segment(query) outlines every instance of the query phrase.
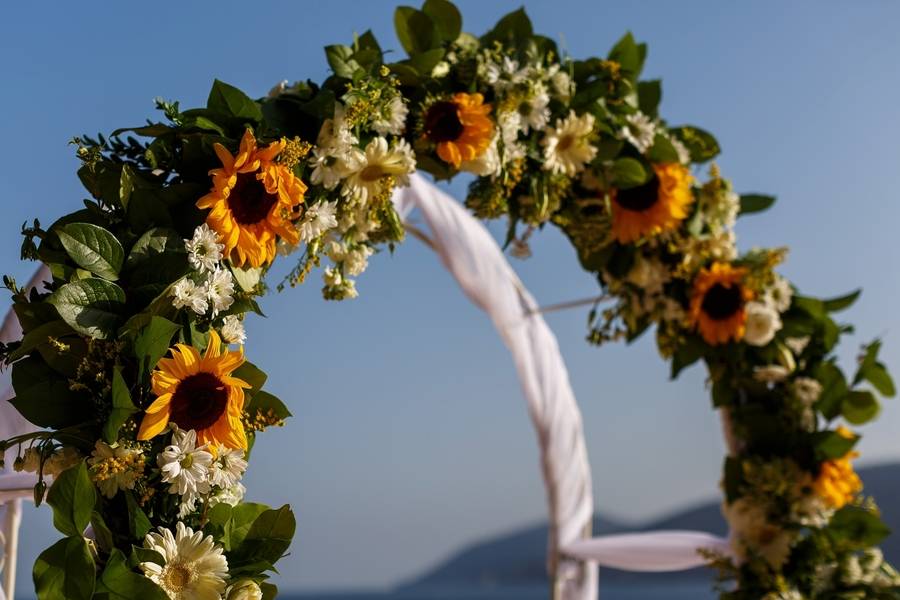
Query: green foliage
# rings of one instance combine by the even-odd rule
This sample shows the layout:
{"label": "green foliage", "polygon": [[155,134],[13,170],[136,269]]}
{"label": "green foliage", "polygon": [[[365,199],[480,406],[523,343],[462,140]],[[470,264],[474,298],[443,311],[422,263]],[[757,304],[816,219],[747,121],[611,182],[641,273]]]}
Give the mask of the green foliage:
{"label": "green foliage", "polygon": [[167,594],[147,577],[136,573],[130,569],[123,554],[117,549],[113,549],[104,569],[97,582],[97,591],[94,598],[98,600],[168,600]]}
{"label": "green foliage", "polygon": [[452,42],[457,39],[462,30],[462,17],[459,11],[453,3],[446,0],[425,0],[422,11],[432,19],[440,39],[444,42]]}
{"label": "green foliage", "polygon": [[124,260],[124,251],[121,244],[112,233],[101,227],[87,223],[70,223],[55,232],[73,261],[81,267],[100,277],[112,281],[117,279]]}
{"label": "green foliage", "polygon": [[699,128],[690,126],[682,126],[669,129],[670,133],[687,147],[693,162],[700,163],[706,162],[717,156],[721,152],[720,147],[716,139],[708,132]]}
{"label": "green foliage", "polygon": [[119,431],[123,424],[127,421],[130,416],[138,411],[131,399],[127,384],[122,375],[122,371],[121,367],[116,367],[113,372],[111,394],[112,407],[103,430],[103,437],[106,442],[112,444],[118,439]]}
{"label": "green foliage", "polygon": [[835,545],[846,550],[857,550],[876,545],[890,534],[890,530],[876,514],[864,508],[856,506],[846,506],[835,514],[828,526],[827,533]]}
{"label": "green foliage", "polygon": [[96,499],[96,495],[93,483],[89,477],[85,463],[81,462],[77,466],[69,468],[57,476],[48,493],[47,502],[53,509],[54,526],[66,536],[81,536],[90,522]]}
{"label": "green foliage", "polygon": [[641,162],[632,158],[625,157],[618,159],[613,163],[611,171],[612,179],[613,183],[620,189],[626,189],[639,186],[645,183],[649,179],[649,174],[645,169]]}
{"label": "green foliage", "polygon": [[766,195],[756,194],[742,194],[740,197],[740,209],[739,214],[744,215],[764,211],[771,207],[776,201],[775,197]]}
{"label": "green foliage", "polygon": [[262,121],[262,113],[258,104],[237,88],[216,79],[211,89],[207,101],[207,109],[216,114],[243,120],[254,122]]}
{"label": "green foliage", "polygon": [[408,6],[400,6],[395,10],[394,19],[394,25],[398,38],[407,54],[411,57],[437,47],[440,42],[440,35],[434,21],[424,12]]}
{"label": "green foliage", "polygon": [[80,535],[61,539],[39,555],[33,569],[33,579],[38,600],[90,600],[94,595],[96,575],[94,562],[84,538]]}
{"label": "green foliage", "polygon": [[288,408],[280,399],[269,393],[264,391],[259,391],[253,394],[245,409],[251,414],[258,412],[265,414],[272,414],[278,419],[283,420],[292,416]]}
{"label": "green foliage", "polygon": [[11,401],[18,411],[30,422],[40,427],[59,428],[71,426],[90,418],[89,405],[82,396],[70,390],[68,381],[53,371],[47,363],[37,356],[30,356],[15,364],[12,374],[12,383],[16,396]]}
{"label": "green foliage", "polygon": [[46,301],[55,306],[61,318],[76,331],[93,338],[104,339],[113,335],[117,326],[121,321],[124,309],[125,293],[117,284],[101,279],[90,278],[67,283],[51,295]]}

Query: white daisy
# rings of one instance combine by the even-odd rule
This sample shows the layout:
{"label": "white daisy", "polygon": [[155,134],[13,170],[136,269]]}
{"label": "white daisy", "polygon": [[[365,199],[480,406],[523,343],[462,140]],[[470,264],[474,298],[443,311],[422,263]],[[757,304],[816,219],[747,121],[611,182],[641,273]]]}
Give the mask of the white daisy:
{"label": "white daisy", "polygon": [[405,129],[406,121],[409,112],[407,106],[400,94],[396,94],[383,106],[377,118],[372,121],[371,125],[373,130],[380,135],[401,135]]}
{"label": "white daisy", "polygon": [[192,498],[199,494],[205,494],[210,491],[209,480],[209,471],[213,458],[206,445],[196,447],[197,438],[195,430],[185,431],[175,428],[172,435],[171,443],[157,456],[157,463],[161,472],[161,480],[169,485],[169,493]]}
{"label": "white daisy", "polygon": [[220,489],[208,497],[209,506],[211,507],[220,503],[227,504],[230,506],[237,506],[243,499],[247,490],[241,483],[237,483],[230,488]]}
{"label": "white daisy", "polygon": [[769,300],[779,312],[786,312],[792,303],[793,290],[788,280],[777,275],[775,281],[766,294],[767,300]]}
{"label": "white daisy", "polygon": [[206,287],[202,285],[197,285],[192,279],[185,277],[175,284],[172,291],[173,301],[173,306],[178,309],[187,307],[199,314],[205,314],[208,308],[208,297]]}
{"label": "white daisy", "polygon": [[574,92],[574,86],[568,72],[557,68],[559,70],[554,70],[550,78],[554,92],[561,101],[568,103]]}
{"label": "white daisy", "polygon": [[522,108],[523,111],[524,131],[527,135],[529,129],[542,130],[548,123],[550,119],[550,108],[549,110],[550,97],[547,91],[546,86],[542,83],[536,83],[532,92],[532,94]]}
{"label": "white daisy", "polygon": [[223,324],[221,331],[223,339],[229,344],[243,344],[246,339],[245,329],[243,323],[239,317],[235,315],[228,315],[223,320]]}
{"label": "white daisy", "polygon": [[315,239],[325,232],[337,226],[338,222],[336,217],[337,207],[337,202],[321,201],[307,208],[302,220],[297,227],[301,242],[307,243]]}
{"label": "white daisy", "polygon": [[745,308],[746,314],[746,321],[744,341],[753,346],[765,346],[771,342],[775,335],[782,327],[782,321],[777,311],[769,303],[755,302],[748,302]]}
{"label": "white daisy", "polygon": [[159,533],[152,532],[145,536],[144,547],[160,554],[164,560],[163,566],[149,561],[140,563],[140,567],[146,576],[163,589],[171,600],[219,600],[225,591],[228,577],[228,563],[221,546],[215,544],[212,535],[204,536],[202,531],[195,532],[181,522],[177,522],[174,536],[170,529],[159,527]]}
{"label": "white daisy", "polygon": [[524,158],[526,151],[524,146],[519,140],[519,134],[522,129],[522,117],[518,112],[512,111],[502,111],[498,113],[498,123],[500,131],[500,139],[503,145],[503,161],[508,162],[519,159]]}
{"label": "white daisy", "polygon": [[191,239],[184,240],[186,249],[188,253],[188,260],[192,267],[201,273],[214,270],[221,258],[224,247],[220,242],[220,236],[205,223],[196,228]]}
{"label": "white daisy", "polygon": [[101,440],[97,440],[88,463],[92,468],[92,477],[102,494],[107,498],[113,498],[118,491],[133,489],[137,481],[142,476],[144,466],[142,453],[139,449],[130,447],[117,443],[110,445]]}
{"label": "white daisy", "polygon": [[650,117],[640,112],[626,116],[626,126],[621,129],[620,133],[622,138],[629,142],[642,153],[646,152],[649,148],[653,145],[657,131],[656,125]]}
{"label": "white daisy", "polygon": [[212,486],[218,487],[224,489],[229,489],[237,485],[246,469],[248,464],[244,457],[244,452],[239,449],[229,449],[220,445],[217,449],[217,455],[210,466],[209,475],[209,481]]}
{"label": "white daisy", "polygon": [[589,112],[579,116],[572,110],[569,114],[565,119],[557,119],[555,127],[548,128],[542,141],[544,148],[544,168],[554,173],[573,176],[584,168],[585,164],[589,162],[596,156],[597,150],[591,143],[595,118]]}
{"label": "white daisy", "polygon": [[215,317],[219,312],[227,309],[233,304],[234,280],[232,273],[227,269],[217,269],[209,273],[206,285],[207,297],[212,309],[212,316]]}
{"label": "white daisy", "polygon": [[385,177],[393,177],[396,185],[408,185],[408,175],[414,171],[416,163],[412,148],[404,139],[390,146],[384,137],[376,137],[367,145],[364,153],[359,161],[354,163],[344,182],[342,193],[364,204],[371,198],[376,197],[382,190],[382,184]]}
{"label": "white daisy", "polygon": [[360,150],[354,147],[358,141],[351,131],[344,119],[344,107],[340,104],[336,104],[333,117],[324,121],[318,136],[316,146],[313,150],[310,162],[314,168],[310,176],[312,183],[322,186],[329,190],[334,189],[346,175],[350,166],[359,160]]}

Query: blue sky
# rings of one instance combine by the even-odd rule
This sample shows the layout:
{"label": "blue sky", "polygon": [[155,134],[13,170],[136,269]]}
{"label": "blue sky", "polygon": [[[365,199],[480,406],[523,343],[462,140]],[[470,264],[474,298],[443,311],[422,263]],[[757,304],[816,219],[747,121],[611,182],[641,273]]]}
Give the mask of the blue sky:
{"label": "blue sky", "polygon": [[[285,588],[383,586],[431,565],[464,542],[543,519],[544,501],[534,438],[510,360],[484,316],[468,303],[428,250],[412,239],[394,254],[377,256],[359,283],[360,299],[338,304],[321,301],[317,283],[264,299],[267,318],[249,321],[247,353],[270,373],[269,388],[288,402],[296,417],[259,441],[247,479],[251,500],[293,504],[300,520],[296,542],[278,577]],[[715,132],[724,150],[718,163],[741,191],[764,191],[780,197],[774,210],[739,223],[739,245],[791,245],[791,256],[783,271],[805,292],[827,295],[864,287],[858,306],[842,315],[858,327],[841,352],[848,363],[863,340],[883,335],[886,361],[895,368],[900,357],[896,228],[900,215],[900,118],[897,111],[900,4],[886,0],[857,3],[830,1],[686,2],[525,1],[539,31],[560,39],[573,56],[602,55],[626,29],[651,45],[645,76],[664,78],[662,112],[672,124],[693,123]],[[76,3],[13,3],[5,8],[0,33],[4,85],[0,101],[0,218],[0,270],[25,281],[35,267],[18,262],[19,225],[36,216],[45,224],[78,207],[85,194],[74,175],[77,163],[66,141],[74,135],[139,124],[151,115],[154,96],[181,100],[184,107],[202,104],[214,76],[261,96],[279,79],[325,78],[324,47],[372,27],[385,48],[396,48],[390,2],[201,2],[109,3],[87,0]],[[723,445],[698,368],[671,384],[649,336],[630,347],[591,348],[584,341],[586,312],[575,310],[547,317],[560,341],[585,418],[598,509],[637,522],[716,495]],[[550,303],[593,295],[597,288],[560,235],[550,229],[533,238],[534,258],[514,264],[540,303]],[[866,428],[862,449],[866,463],[900,459],[900,406],[888,401],[880,421]],[[27,510],[20,587],[29,588],[31,561],[54,537],[47,511]],[[468,32],[480,33],[521,2],[460,2]],[[461,198],[464,187],[450,187]]]}

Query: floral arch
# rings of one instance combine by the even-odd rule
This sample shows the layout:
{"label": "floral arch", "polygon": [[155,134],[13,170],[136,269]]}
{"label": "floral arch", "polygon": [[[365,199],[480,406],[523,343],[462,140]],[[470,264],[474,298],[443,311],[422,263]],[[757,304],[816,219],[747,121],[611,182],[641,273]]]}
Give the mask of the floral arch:
{"label": "floral arch", "polygon": [[371,31],[324,50],[333,74],[325,82],[282,83],[259,101],[217,80],[204,108],[183,110],[177,102],[157,101],[164,120],[75,141],[82,164],[77,174],[91,196],[81,209],[44,228],[37,222],[24,229],[23,258],[42,261],[53,275],[45,291],[28,290],[6,279],[25,336],[2,347],[2,359],[11,364],[16,410],[42,430],[5,440],[18,469],[38,473],[35,499],[52,505],[55,525],[65,537],[42,553],[33,570],[40,600],[101,598],[276,597],[268,575],[289,546],[295,525],[292,511],[243,501],[241,481],[256,436],[291,416],[285,404],[264,390],[266,375],[245,358],[243,320],[268,288],[263,276],[278,255],[296,255],[298,264],[278,289],[303,283],[314,269],[322,268],[326,300],[355,298],[355,282],[373,252],[402,243],[405,229],[390,197],[418,169],[444,180],[464,171],[476,175],[465,204],[480,219],[508,218],[507,246],[526,256],[529,236],[546,225],[558,226],[570,240],[584,269],[596,275],[606,299],[590,312],[589,342],[631,341],[654,326],[660,354],[672,365],[672,376],[701,359],[707,365],[713,406],[724,414],[732,443],[723,471],[724,512],[732,530],[731,552],[705,557],[722,574],[722,599],[900,598],[900,579],[875,546],[888,534],[851,464],[860,435],[850,429],[878,416],[878,395],[894,396],[894,383],[878,359],[879,341],[864,347],[852,378],[837,366],[833,350],[847,327],[831,316],[852,303],[858,293],[826,300],[800,295],[776,270],[787,249],[760,249],[738,256],[733,229],[738,217],[766,209],[775,199],[759,194],[737,195],[713,163],[719,147],[712,134],[692,126],[670,126],[659,116],[660,82],[639,80],[647,49],[627,33],[605,57],[579,60],[561,55],[553,40],[535,33],[523,9],[507,15],[481,38],[462,32],[461,15],[448,0],[427,0],[421,9],[400,6],[395,13],[396,32],[409,58],[388,64]]}

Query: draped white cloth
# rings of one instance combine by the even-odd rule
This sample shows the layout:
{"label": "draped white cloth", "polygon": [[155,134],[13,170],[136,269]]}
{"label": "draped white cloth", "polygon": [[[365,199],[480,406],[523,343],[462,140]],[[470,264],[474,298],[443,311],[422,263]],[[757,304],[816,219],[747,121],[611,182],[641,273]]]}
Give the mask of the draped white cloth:
{"label": "draped white cloth", "polygon": [[538,310],[538,306],[507,261],[502,251],[485,227],[459,203],[420,176],[414,174],[409,187],[398,190],[394,198],[395,207],[404,219],[417,207],[431,231],[433,248],[470,300],[486,312],[512,355],[537,435],[549,508],[548,570],[554,585],[554,598],[564,600],[595,600],[597,596],[597,565],[633,571],[668,571],[689,569],[706,563],[697,550],[705,548],[728,552],[727,540],[700,532],[662,531],[591,538],[593,506],[591,475],[580,413],[556,339]]}

